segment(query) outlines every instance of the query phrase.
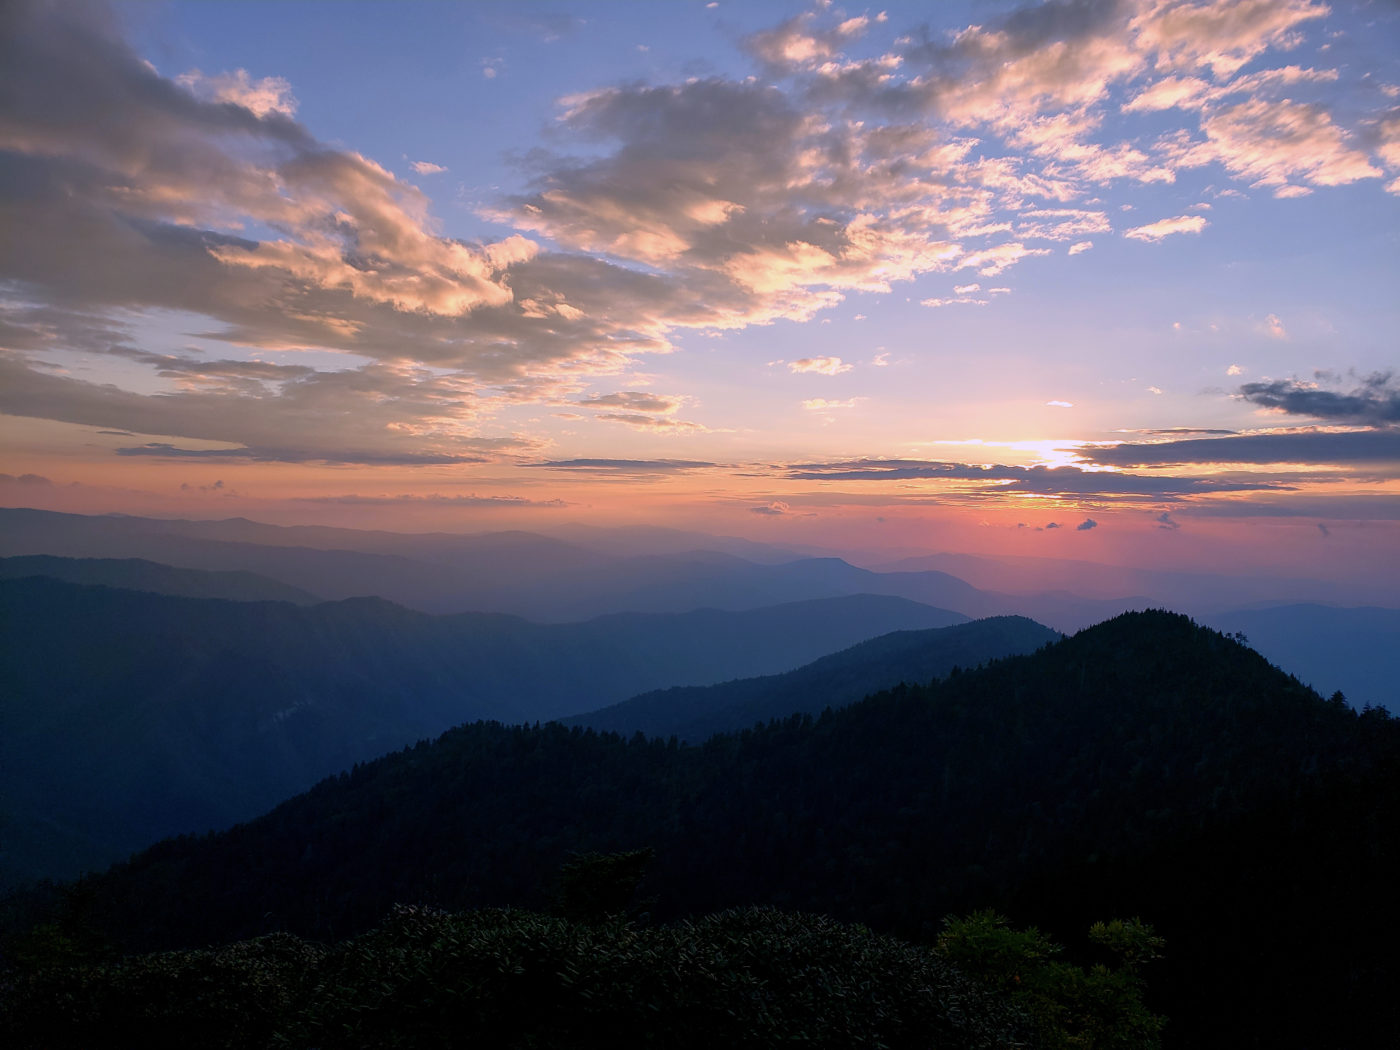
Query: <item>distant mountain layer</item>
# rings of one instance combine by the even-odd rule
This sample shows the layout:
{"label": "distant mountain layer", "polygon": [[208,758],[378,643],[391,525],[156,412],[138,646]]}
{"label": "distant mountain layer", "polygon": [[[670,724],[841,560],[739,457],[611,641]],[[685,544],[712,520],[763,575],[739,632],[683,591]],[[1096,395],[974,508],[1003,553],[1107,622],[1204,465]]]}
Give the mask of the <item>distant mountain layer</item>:
{"label": "distant mountain layer", "polygon": [[578,624],[542,625],[492,613],[431,617],[375,598],[309,606],[182,598],[33,578],[0,581],[0,817],[7,827],[0,883],[42,875],[61,876],[110,862],[169,833],[202,831],[250,817],[325,776],[468,720],[531,721],[566,716],[673,683],[699,684],[788,670],[877,634],[960,623],[966,617],[893,597],[851,596],[735,613],[706,610],[670,615],[621,614]]}
{"label": "distant mountain layer", "polygon": [[[332,600],[373,595],[428,613],[497,612],[555,624],[622,612],[676,613],[707,607],[735,611],[840,595],[884,594],[958,612],[969,618],[1020,614],[1059,631],[1073,631],[1127,611],[1166,606],[1224,626],[1233,609],[1265,599],[1339,600],[1349,589],[1314,581],[1157,572],[1073,562],[942,555],[899,562],[878,573],[827,556],[781,560],[782,551],[718,540],[726,550],[676,550],[683,541],[706,542],[699,533],[658,537],[643,529],[602,543],[595,530],[572,530],[590,545],[519,531],[476,534],[409,534],[335,528],[273,526],[240,519],[197,521],[78,515],[19,508],[0,510],[0,555],[52,555],[87,558],[140,558],[192,569],[250,572]],[[1238,620],[1242,629],[1288,671],[1298,674],[1327,695],[1340,688],[1355,702],[1395,703],[1383,690],[1395,676],[1400,637],[1383,618],[1355,626],[1377,646],[1352,645],[1327,605],[1299,607],[1298,626]],[[991,590],[975,587],[948,571],[972,573]],[[1384,573],[1369,591],[1386,593]],[[749,552],[762,563],[736,556],[733,551]]]}
{"label": "distant mountain layer", "polygon": [[182,569],[143,559],[70,558],[32,555],[0,558],[0,579],[14,579],[35,576],[44,576],[72,583],[97,585],[185,597],[215,598],[239,601],[285,601],[297,604],[311,604],[320,600],[314,594],[250,572]]}
{"label": "distant mountain layer", "polygon": [[1400,820],[1400,723],[1323,700],[1240,644],[1173,614],[1126,615],[1043,649],[923,686],[885,692],[815,720],[801,717],[688,747],[550,725],[532,729],[478,723],[330,779],[257,820],[214,837],[165,842],[82,887],[83,920],[127,946],[198,945],[279,929],[329,939],[374,926],[395,901],[448,907],[541,903],[549,876],[572,851],[655,847],[656,867],[646,888],[662,918],[753,902],[828,914],[931,940],[942,915],[988,905],[1070,935],[1105,916],[1141,915],[1166,938],[1166,958],[1147,973],[1155,1007],[1167,1015],[1169,1046],[1213,1049],[1392,1046],[1400,1019],[1395,951],[1400,856],[1390,845]]}
{"label": "distant mountain layer", "polygon": [[784,674],[737,680],[710,686],[688,686],[650,692],[600,710],[563,719],[563,723],[630,735],[635,732],[698,743],[717,733],[739,730],[796,713],[819,714],[825,707],[838,708],[902,683],[926,684],[958,668],[970,669],[992,660],[1033,651],[1060,638],[1060,634],[1022,617],[997,617],[931,630],[891,632]]}
{"label": "distant mountain layer", "polygon": [[763,550],[764,564],[714,550],[673,551],[625,557],[522,531],[471,535],[407,534],[313,527],[278,527],[237,519],[222,521],[180,521],[118,516],[85,516],[27,509],[0,509],[0,555],[46,554],[72,557],[145,558],[188,568],[255,572],[329,599],[374,595],[426,612],[492,611],[521,616],[543,622],[571,622],[617,612],[680,612],[709,607],[736,611],[810,599],[859,594],[885,594],[957,611],[971,618],[1018,613],[1067,631],[1149,603],[1144,598],[1090,599],[1067,593],[1007,596],[978,590],[954,576],[938,571],[875,573],[833,557],[799,558],[775,564],[772,551]]}

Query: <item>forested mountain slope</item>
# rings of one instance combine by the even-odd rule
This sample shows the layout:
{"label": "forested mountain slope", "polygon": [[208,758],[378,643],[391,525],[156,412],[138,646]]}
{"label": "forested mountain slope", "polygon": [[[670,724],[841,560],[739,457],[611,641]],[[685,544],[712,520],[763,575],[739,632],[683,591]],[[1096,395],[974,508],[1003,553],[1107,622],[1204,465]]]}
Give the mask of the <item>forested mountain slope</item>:
{"label": "forested mountain slope", "polygon": [[841,707],[900,683],[925,684],[958,668],[969,669],[992,660],[1030,652],[1061,637],[1058,633],[1023,617],[994,617],[954,626],[918,631],[899,631],[866,641],[787,673],[737,680],[709,686],[680,686],[653,691],[597,711],[562,719],[562,723],[629,735],[635,732],[665,738],[675,734],[682,742],[699,743],[716,733],[740,730],[797,713],[818,715],[826,707]]}
{"label": "forested mountain slope", "polygon": [[428,616],[373,598],[314,605],[189,599],[28,577],[0,582],[0,816],[5,826],[0,884],[46,875],[62,877],[107,864],[168,834],[221,827],[254,816],[325,776],[466,721],[485,717],[520,723],[571,714],[667,684],[702,683],[789,669],[875,634],[961,622],[962,616],[895,598],[856,596],[733,613],[704,610],[675,615],[617,615],[579,624],[541,625],[501,615]]}
{"label": "forested mountain slope", "polygon": [[1323,700],[1239,643],[1169,613],[1128,614],[1046,648],[935,684],[889,691],[818,719],[796,718],[692,748],[564,728],[474,725],[335,777],[251,823],[214,837],[165,842],[76,890],[68,904],[91,927],[132,946],[196,945],[277,929],[335,937],[373,926],[396,900],[448,906],[539,903],[545,880],[571,850],[655,847],[657,914],[678,915],[749,902],[815,910],[919,938],[931,938],[942,915],[990,904],[1069,936],[1097,917],[1140,914],[1168,939],[1158,1007],[1172,1019],[1167,1038],[1175,1047],[1342,1047],[1393,1045],[1397,862],[1392,831],[1400,822],[1400,729],[1394,721]]}

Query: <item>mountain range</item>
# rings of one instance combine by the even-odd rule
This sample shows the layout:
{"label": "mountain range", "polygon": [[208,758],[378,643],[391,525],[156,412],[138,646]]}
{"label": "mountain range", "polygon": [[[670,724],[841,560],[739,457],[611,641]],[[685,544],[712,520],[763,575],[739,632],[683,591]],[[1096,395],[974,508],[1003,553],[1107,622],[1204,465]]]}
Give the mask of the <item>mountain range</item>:
{"label": "mountain range", "polygon": [[402,533],[313,526],[276,526],[240,519],[197,521],[66,514],[20,508],[0,509],[0,557],[44,555],[88,559],[143,559],[181,568],[254,574],[294,589],[297,600],[377,596],[425,613],[496,612],[552,623],[575,622],[617,612],[685,612],[704,607],[736,611],[810,599],[858,594],[892,595],[961,613],[971,619],[1020,614],[1059,631],[1074,631],[1122,612],[1153,607],[1170,608],[1254,640],[1281,666],[1327,694],[1340,689],[1356,706],[1400,704],[1393,683],[1400,681],[1400,643],[1392,594],[1380,583],[1368,588],[1315,580],[1144,570],[1086,562],[954,554],[931,555],[862,567],[816,552],[668,529],[565,527],[550,536],[520,531],[470,534]]}
{"label": "mountain range", "polygon": [[[167,834],[206,831],[251,817],[327,775],[475,718],[530,722],[578,713],[663,686],[714,682],[788,670],[856,642],[894,630],[931,628],[963,622],[967,617],[895,597],[853,595],[737,612],[701,610],[675,614],[617,614],[575,624],[537,624],[497,613],[430,616],[372,597],[317,604],[188,598],[32,577],[0,580],[0,795],[6,827],[0,882],[73,873],[110,862]],[[126,573],[194,586],[202,579],[193,569],[174,573]],[[90,566],[79,562],[69,575],[88,574]],[[215,575],[203,582],[211,590],[226,579]]]}
{"label": "mountain range", "polygon": [[596,711],[561,719],[561,723],[630,735],[637,732],[664,739],[674,735],[683,742],[700,743],[717,733],[734,731],[797,714],[819,715],[823,709],[844,706],[901,683],[926,684],[959,669],[969,669],[1002,657],[1027,653],[1058,639],[1061,635],[1025,617],[994,617],[954,626],[919,631],[897,631],[866,641],[783,674],[741,679],[709,686],[679,686],[653,691]]}
{"label": "mountain range", "polygon": [[1167,1044],[1183,1048],[1388,1046],[1400,1027],[1394,996],[1397,856],[1388,846],[1400,818],[1400,722],[1320,697],[1238,642],[1175,614],[1128,614],[1047,646],[924,686],[903,686],[813,718],[802,715],[693,746],[559,726],[470,725],[333,777],[257,819],[219,835],[163,842],[59,900],[51,922],[79,921],[130,948],[205,944],[279,929],[317,937],[341,937],[375,925],[395,901],[453,908],[542,902],[549,874],[573,851],[655,848],[657,862],[646,888],[660,917],[702,912],[742,902],[821,912],[927,941],[946,913],[991,906],[1065,936],[1106,915],[1142,915],[1166,938],[1167,957],[1148,974],[1156,1008],[1168,1015]]}

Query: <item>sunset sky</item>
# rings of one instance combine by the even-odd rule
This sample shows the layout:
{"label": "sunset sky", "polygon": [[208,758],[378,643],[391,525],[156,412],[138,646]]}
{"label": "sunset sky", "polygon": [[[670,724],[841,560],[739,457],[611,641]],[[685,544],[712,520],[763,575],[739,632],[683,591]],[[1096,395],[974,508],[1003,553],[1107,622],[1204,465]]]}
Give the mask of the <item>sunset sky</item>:
{"label": "sunset sky", "polygon": [[1400,5],[1310,0],[895,3],[874,7],[781,3],[25,3],[0,13],[0,505],[451,531],[651,523],[845,550],[965,550],[1149,565],[1361,576],[1400,567]]}

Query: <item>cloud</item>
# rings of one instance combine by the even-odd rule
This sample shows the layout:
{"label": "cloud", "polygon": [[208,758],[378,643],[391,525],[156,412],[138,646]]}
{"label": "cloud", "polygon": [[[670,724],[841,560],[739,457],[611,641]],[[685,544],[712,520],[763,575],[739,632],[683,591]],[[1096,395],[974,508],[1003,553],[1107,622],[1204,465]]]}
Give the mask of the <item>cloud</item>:
{"label": "cloud", "polygon": [[1217,163],[1254,186],[1274,188],[1276,197],[1296,195],[1307,190],[1300,182],[1315,186],[1336,186],[1381,176],[1384,172],[1372,165],[1366,153],[1350,143],[1347,131],[1336,124],[1326,106],[1280,99],[1257,98],[1220,108],[1203,117],[1201,124],[1204,140],[1179,135],[1170,149],[1172,164],[1189,169]]}
{"label": "cloud", "polygon": [[1061,408],[1070,408],[1074,407],[1072,402],[1061,400],[1052,400],[1045,402],[1046,406]]}
{"label": "cloud", "polygon": [[1235,364],[1230,364],[1226,370],[1226,374],[1229,376],[1237,376],[1243,374],[1245,370],[1242,366]]}
{"label": "cloud", "polygon": [[991,301],[987,299],[965,297],[958,297],[940,298],[934,297],[920,300],[920,305],[932,308],[937,308],[950,305],[986,305]]}
{"label": "cloud", "polygon": [[1180,529],[1180,524],[1174,520],[1169,512],[1161,512],[1155,519],[1158,523],[1157,528],[1163,530],[1174,531]]}
{"label": "cloud", "polygon": [[811,411],[822,411],[852,409],[863,399],[858,397],[844,400],[832,400],[820,398],[809,399],[802,401],[802,408]]}
{"label": "cloud", "polygon": [[789,371],[796,373],[813,373],[825,375],[835,375],[849,371],[854,367],[850,363],[843,363],[841,357],[827,356],[798,359],[788,363]]}
{"label": "cloud", "polygon": [[414,161],[409,165],[418,175],[427,175],[443,173],[449,170],[444,166],[426,161]]}
{"label": "cloud", "polygon": [[[460,378],[409,365],[372,365],[330,373],[258,362],[210,362],[205,373],[185,358],[157,355],[160,373],[172,376],[174,387],[166,393],[144,394],[37,369],[11,355],[0,355],[0,412],[177,439],[182,443],[154,442],[118,451],[120,455],[329,463],[477,463],[503,453],[531,452],[536,442],[527,438],[483,438],[470,431],[480,409],[470,388]],[[201,448],[184,442],[216,442],[229,448]]]}
{"label": "cloud", "polygon": [[333,496],[297,497],[296,502],[361,506],[398,505],[426,505],[464,507],[496,507],[500,506],[557,508],[571,505],[561,499],[537,500],[524,497],[512,496],[448,495],[434,494],[401,494],[370,496],[354,494]]}
{"label": "cloud", "polygon": [[669,432],[690,431],[704,431],[709,429],[699,423],[675,419],[665,416],[647,415],[634,412],[630,413],[601,413],[596,418],[600,420],[619,423],[639,430]]}
{"label": "cloud", "polygon": [[320,451],[298,448],[282,448],[262,446],[211,449],[179,447],[165,442],[152,442],[140,446],[122,447],[115,450],[118,456],[172,459],[245,460],[255,462],[346,464],[389,466],[411,466],[480,463],[489,461],[486,457],[425,452],[417,453],[410,452],[396,453],[353,450]]}
{"label": "cloud", "polygon": [[[0,56],[10,90],[0,102],[0,217],[1,347],[11,351],[0,401],[13,414],[133,431],[171,455],[232,453],[342,462],[454,461],[503,450],[480,435],[495,406],[525,402],[559,405],[581,395],[594,377],[626,375],[636,357],[677,351],[678,334],[809,319],[856,293],[883,293],[928,273],[996,275],[1022,260],[1109,230],[1099,199],[1215,163],[1238,185],[1282,193],[1372,178],[1375,163],[1400,166],[1400,122],[1389,99],[1376,111],[1338,112],[1294,96],[1331,75],[1274,62],[1327,8],[1310,0],[1167,2],[1056,2],[992,13],[948,38],[913,32],[885,42],[882,18],[814,10],[748,38],[755,76],[699,75],[668,83],[619,83],[567,97],[546,143],[523,158],[520,189],[482,212],[510,228],[498,241],[444,237],[427,195],[368,156],[320,139],[298,119],[292,84],[242,70],[164,77],[140,57],[95,6],[15,2],[7,6]],[[126,345],[151,317],[199,317],[197,335],[234,346],[222,363],[135,351],[112,388],[38,365]],[[491,17],[535,38],[556,39],[582,24],[574,17],[504,9]],[[1126,87],[1164,133],[1121,142],[1115,99]],[[237,359],[280,350],[328,350],[349,355],[341,370]],[[699,425],[621,405],[608,419],[649,431],[697,429]]]}
{"label": "cloud", "polygon": [[1074,243],[1067,250],[1067,254],[1071,256],[1079,254],[1092,249],[1094,245],[1092,241],[1085,240]]}
{"label": "cloud", "polygon": [[1320,531],[1324,538],[1330,537],[1330,529],[1323,523],[1318,521],[1317,526],[1318,530]]}
{"label": "cloud", "polygon": [[1125,443],[1114,446],[1080,447],[1076,454],[1089,463],[1122,468],[1241,463],[1258,464],[1345,464],[1400,463],[1400,429],[1337,432],[1315,431],[1255,434],[1150,443]]}
{"label": "cloud", "polygon": [[1237,431],[1226,429],[1182,427],[1149,429],[1125,431],[1120,432],[1141,434],[1155,436],[1177,437],[1188,435],[1198,435],[1221,436],[1237,434]]}
{"label": "cloud", "polygon": [[1393,373],[1374,373],[1362,379],[1357,387],[1348,393],[1322,389],[1317,382],[1303,382],[1295,379],[1248,383],[1239,387],[1238,396],[1250,403],[1289,414],[1342,422],[1383,425],[1400,423],[1400,386],[1396,383]]}
{"label": "cloud", "polygon": [[766,516],[781,516],[791,514],[791,508],[786,502],[780,501],[773,501],[768,504],[749,508],[750,512],[756,514]]}
{"label": "cloud", "polygon": [[1187,216],[1183,215],[1124,230],[1124,236],[1133,239],[1155,242],[1160,241],[1171,235],[1185,233],[1200,233],[1208,224],[1206,219],[1199,215]]}
{"label": "cloud", "polygon": [[984,487],[978,490],[989,494],[1032,493],[1040,495],[1122,497],[1136,496],[1168,498],[1224,492],[1272,490],[1284,487],[1277,482],[1217,477],[1142,476],[1070,466],[1056,467],[994,464],[982,465],[941,461],[864,459],[822,463],[791,464],[783,471],[787,479],[853,482],[906,482],[914,480],[934,480],[982,483]]}
{"label": "cloud", "polygon": [[176,77],[174,81],[199,98],[218,103],[227,103],[246,109],[259,118],[274,116],[293,117],[298,103],[292,94],[291,85],[281,77],[269,77],[253,80],[245,69],[238,69],[231,73],[206,76],[197,69]]}
{"label": "cloud", "polygon": [[1077,531],[1086,531],[1091,530],[1097,527],[1098,523],[1094,520],[1090,518],[1086,518],[1085,520],[1075,527]]}
{"label": "cloud", "polygon": [[48,477],[32,473],[25,473],[18,476],[0,472],[0,486],[41,487],[51,486],[53,482]]}
{"label": "cloud", "polygon": [[1283,323],[1277,315],[1272,313],[1267,315],[1263,324],[1263,329],[1265,333],[1272,338],[1281,340],[1287,339],[1288,335],[1287,331]]}
{"label": "cloud", "polygon": [[717,465],[712,462],[662,459],[655,460],[577,458],[566,460],[556,460],[521,464],[528,467],[539,467],[556,470],[604,475],[654,476],[685,473],[713,468]]}
{"label": "cloud", "polygon": [[1052,254],[1050,249],[1028,248],[1021,242],[1010,242],[968,253],[958,262],[958,269],[973,268],[982,276],[995,276],[1025,258]]}
{"label": "cloud", "polygon": [[1059,523],[1055,522],[1048,522],[1044,527],[1045,530],[1049,530],[1058,529],[1062,527]]}
{"label": "cloud", "polygon": [[684,401],[680,398],[639,391],[622,391],[604,395],[596,395],[573,402],[581,407],[622,409],[632,412],[671,414],[678,410]]}

